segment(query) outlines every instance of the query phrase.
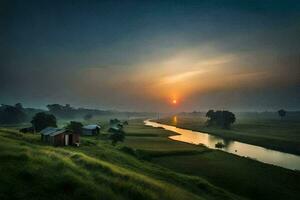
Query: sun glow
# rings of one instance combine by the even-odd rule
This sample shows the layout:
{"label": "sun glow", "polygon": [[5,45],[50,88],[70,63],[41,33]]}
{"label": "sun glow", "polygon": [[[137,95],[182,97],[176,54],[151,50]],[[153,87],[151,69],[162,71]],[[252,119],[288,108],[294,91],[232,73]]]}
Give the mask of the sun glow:
{"label": "sun glow", "polygon": [[177,104],[177,100],[175,99],[173,99],[172,102],[173,104]]}

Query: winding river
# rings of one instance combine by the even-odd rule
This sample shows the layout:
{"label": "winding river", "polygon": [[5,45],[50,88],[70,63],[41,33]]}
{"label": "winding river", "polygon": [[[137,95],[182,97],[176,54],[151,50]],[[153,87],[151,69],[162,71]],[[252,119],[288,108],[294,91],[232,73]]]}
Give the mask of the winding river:
{"label": "winding river", "polygon": [[158,128],[162,128],[180,134],[178,135],[171,136],[168,138],[179,141],[193,144],[197,145],[198,144],[202,144],[212,149],[218,149],[214,146],[218,143],[224,144],[224,147],[219,149],[226,152],[245,157],[248,157],[256,160],[262,162],[294,170],[300,170],[300,156],[273,150],[264,148],[259,146],[253,145],[231,140],[226,140],[220,137],[216,136],[206,133],[179,128],[172,126],[150,121],[151,120],[145,120],[144,122],[146,126],[150,126]]}

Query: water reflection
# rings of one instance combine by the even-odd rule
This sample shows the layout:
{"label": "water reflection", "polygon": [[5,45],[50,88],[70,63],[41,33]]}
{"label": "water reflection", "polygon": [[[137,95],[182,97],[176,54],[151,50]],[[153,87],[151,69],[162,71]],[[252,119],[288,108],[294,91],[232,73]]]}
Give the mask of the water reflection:
{"label": "water reflection", "polygon": [[173,124],[176,125],[177,125],[177,116],[174,116],[173,119]]}
{"label": "water reflection", "polygon": [[[150,120],[146,120],[144,125],[155,127],[161,127],[167,130],[169,130],[180,134],[168,137],[174,140],[195,144],[203,144],[209,148],[216,149],[215,145],[218,143],[221,143],[225,145],[221,150],[234,154],[241,156],[248,157],[255,159],[259,161],[290,169],[295,169],[300,170],[300,156],[295,155],[272,150],[257,146],[235,141],[230,140],[226,140],[220,137],[215,136],[205,133],[178,128],[174,126],[171,126],[149,121]],[[172,120],[177,123],[177,118],[175,115]]]}

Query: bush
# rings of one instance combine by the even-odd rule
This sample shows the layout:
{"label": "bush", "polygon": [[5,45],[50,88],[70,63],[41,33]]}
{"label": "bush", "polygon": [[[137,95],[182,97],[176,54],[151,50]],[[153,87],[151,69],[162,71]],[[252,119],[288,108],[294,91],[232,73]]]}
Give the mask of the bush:
{"label": "bush", "polygon": [[224,148],[225,146],[223,143],[219,142],[215,144],[215,147],[218,148]]}
{"label": "bush", "polygon": [[33,133],[34,132],[34,128],[32,127],[25,127],[27,128],[23,128],[19,130],[21,133]]}
{"label": "bush", "polygon": [[123,142],[125,138],[125,133],[123,131],[120,131],[112,133],[109,137],[110,140],[112,140],[112,145],[116,145],[118,141],[119,142]]}
{"label": "bush", "polygon": [[66,128],[72,132],[79,134],[83,133],[82,132],[82,130],[83,124],[79,122],[73,121],[71,121],[67,126]]}
{"label": "bush", "polygon": [[33,118],[31,122],[35,130],[39,132],[40,131],[45,128],[50,127],[57,127],[56,121],[56,117],[54,115],[45,113],[46,112],[39,112],[41,113],[37,113]]}

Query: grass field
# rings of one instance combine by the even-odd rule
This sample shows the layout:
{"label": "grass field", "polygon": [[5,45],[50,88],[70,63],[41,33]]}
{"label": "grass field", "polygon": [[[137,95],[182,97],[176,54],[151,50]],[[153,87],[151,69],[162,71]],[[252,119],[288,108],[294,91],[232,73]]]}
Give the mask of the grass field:
{"label": "grass field", "polygon": [[[152,154],[152,150],[156,152],[152,157],[151,161],[177,172],[200,177],[203,177],[210,182],[231,192],[250,199],[298,199],[300,192],[300,172],[293,171],[265,164],[249,159],[240,157],[217,150],[211,150],[199,145],[192,145],[171,140],[165,137],[175,133],[160,129],[155,132],[159,135],[152,137],[148,137],[149,132],[154,131],[153,128],[142,126],[139,121],[135,123],[131,122],[131,125],[126,129],[129,133],[134,132],[138,129],[139,137],[133,136],[127,136],[125,144],[131,147],[146,151]],[[142,136],[145,132],[145,137]]]}
{"label": "grass field", "polygon": [[227,190],[252,199],[297,199],[299,196],[299,192],[300,187],[299,184],[300,176],[299,172],[295,172],[264,165],[244,158],[238,158],[235,156],[221,152],[213,151],[211,152],[197,155],[173,156],[162,157],[153,159],[153,162],[161,165],[178,172],[203,177],[212,183],[226,189]]}
{"label": "grass field", "polygon": [[173,117],[168,117],[161,119],[157,120],[158,122],[192,130],[206,132],[215,135],[220,136],[226,139],[235,140],[264,147],[285,152],[296,154],[300,155],[300,119],[284,119],[282,120],[274,118],[241,117],[237,116],[237,120],[234,124],[230,130],[225,130],[220,128],[214,127],[207,127],[205,123],[207,118],[199,116],[188,116],[176,115],[176,122]]}
{"label": "grass field", "polygon": [[[126,135],[125,143],[113,147],[107,139],[107,131],[102,131],[101,136],[81,137],[81,144],[80,148],[72,147],[52,147],[41,143],[39,135],[29,134],[21,134],[12,127],[6,128],[0,128],[0,199],[107,199],[186,199],[291,199],[297,199],[300,194],[300,172],[288,170],[232,155],[219,151],[209,149],[200,145],[194,145],[173,141],[167,138],[172,133],[168,131],[144,126],[142,120],[133,120],[125,127]],[[102,119],[102,125],[107,128],[107,120]]]}

